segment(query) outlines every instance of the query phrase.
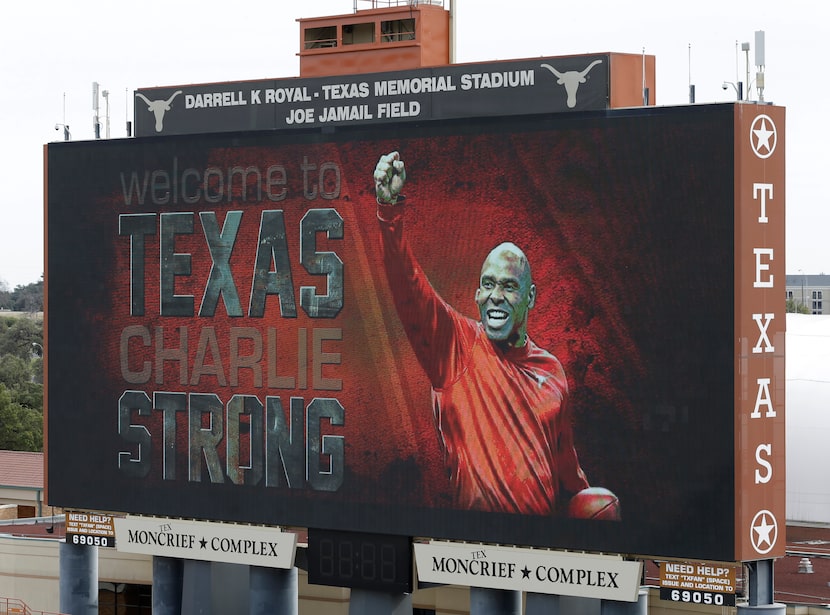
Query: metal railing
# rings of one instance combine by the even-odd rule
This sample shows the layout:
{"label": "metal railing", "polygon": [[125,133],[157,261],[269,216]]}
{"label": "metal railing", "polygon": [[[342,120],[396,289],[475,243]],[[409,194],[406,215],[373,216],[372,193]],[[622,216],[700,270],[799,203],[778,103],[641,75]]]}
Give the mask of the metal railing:
{"label": "metal railing", "polygon": [[425,5],[444,6],[444,0],[354,0],[354,12],[358,12],[358,7],[366,8],[366,4],[371,4],[371,8],[379,8],[403,6],[412,6]]}
{"label": "metal railing", "polygon": [[0,597],[0,615],[64,615],[66,614],[42,611],[36,611],[31,609],[22,601],[18,599]]}
{"label": "metal railing", "polygon": [[16,526],[20,525],[24,526],[31,525],[43,525],[48,524],[53,526],[57,523],[62,523],[66,516],[62,514],[57,514],[57,515],[34,517],[15,518],[11,519],[0,520],[0,527],[9,526]]}

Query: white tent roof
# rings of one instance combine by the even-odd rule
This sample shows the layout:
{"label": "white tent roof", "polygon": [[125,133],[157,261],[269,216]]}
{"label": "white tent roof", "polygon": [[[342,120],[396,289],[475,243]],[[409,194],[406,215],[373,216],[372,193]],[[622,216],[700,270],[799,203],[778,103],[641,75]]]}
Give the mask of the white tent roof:
{"label": "white tent roof", "polygon": [[787,314],[786,351],[786,492],[787,520],[792,521],[830,523],[830,316]]}

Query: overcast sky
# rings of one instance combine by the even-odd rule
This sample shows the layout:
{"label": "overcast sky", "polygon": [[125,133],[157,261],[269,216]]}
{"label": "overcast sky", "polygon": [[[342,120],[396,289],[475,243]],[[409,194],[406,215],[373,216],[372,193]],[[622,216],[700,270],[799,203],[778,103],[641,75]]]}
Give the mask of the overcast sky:
{"label": "overcast sky", "polygon": [[[0,280],[12,287],[38,281],[43,271],[43,143],[64,138],[56,124],[68,124],[73,140],[93,139],[92,82],[109,92],[110,137],[124,139],[126,121],[133,118],[132,91],[144,87],[299,76],[299,18],[343,14],[372,7],[371,0],[327,0],[230,2],[213,0],[145,0],[132,4],[47,0],[43,2],[11,2],[4,5],[4,29],[0,42],[0,167],[6,188],[0,195]],[[766,100],[787,108],[786,146],[787,164],[787,273],[830,273],[830,214],[821,186],[827,163],[818,117],[829,96],[830,81],[820,68],[826,61],[829,28],[818,14],[818,2],[802,0],[659,2],[644,0],[559,3],[546,0],[456,0],[456,59],[459,63],[601,52],[646,53],[657,57],[657,105],[687,104],[690,79],[695,86],[697,103],[734,101],[736,91],[721,84],[745,79],[746,55],[735,46],[750,42],[750,81],[755,79],[755,30],[765,31]],[[102,97],[100,115],[106,114]],[[750,98],[758,99],[754,86]]]}

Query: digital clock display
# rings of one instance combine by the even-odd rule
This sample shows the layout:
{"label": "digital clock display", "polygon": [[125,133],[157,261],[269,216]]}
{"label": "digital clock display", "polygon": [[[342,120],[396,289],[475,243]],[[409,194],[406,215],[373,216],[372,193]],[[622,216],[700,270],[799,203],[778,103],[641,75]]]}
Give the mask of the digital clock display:
{"label": "digital clock display", "polygon": [[412,592],[412,553],[411,538],[403,536],[310,529],[308,533],[308,582],[314,584],[405,593]]}

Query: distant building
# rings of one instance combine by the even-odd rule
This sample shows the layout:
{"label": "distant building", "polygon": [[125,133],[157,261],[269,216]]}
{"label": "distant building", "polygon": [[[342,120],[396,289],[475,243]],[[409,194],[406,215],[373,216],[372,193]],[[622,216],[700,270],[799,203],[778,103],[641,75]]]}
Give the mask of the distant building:
{"label": "distant building", "polygon": [[830,299],[830,275],[824,274],[813,275],[807,274],[787,274],[786,279],[786,299],[794,301],[796,305],[805,305],[810,313],[818,315],[830,313],[830,304],[825,311],[823,300],[825,293]]}
{"label": "distant building", "polygon": [[0,450],[0,518],[20,518],[42,516],[44,511],[44,457],[42,452],[29,452]]}

